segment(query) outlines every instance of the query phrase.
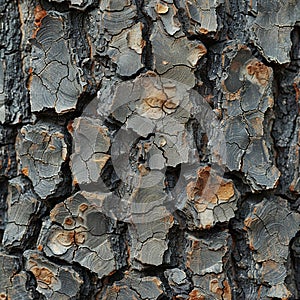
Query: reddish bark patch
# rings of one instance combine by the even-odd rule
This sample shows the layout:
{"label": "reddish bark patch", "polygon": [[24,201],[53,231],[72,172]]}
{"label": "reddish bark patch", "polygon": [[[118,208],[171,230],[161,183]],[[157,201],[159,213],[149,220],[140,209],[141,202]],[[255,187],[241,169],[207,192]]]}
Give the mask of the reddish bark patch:
{"label": "reddish bark patch", "polygon": [[198,170],[198,177],[196,182],[190,182],[187,186],[187,194],[190,199],[194,199],[197,197],[201,197],[201,196],[210,176],[210,172],[211,168],[208,166]]}
{"label": "reddish bark patch", "polygon": [[46,284],[47,285],[51,285],[52,282],[54,278],[54,274],[47,268],[44,267],[40,268],[36,266],[32,268],[31,267],[31,271],[37,280],[38,281],[39,281]]}
{"label": "reddish bark patch", "polygon": [[72,121],[72,120],[68,122],[67,127],[68,132],[73,133],[74,131],[73,125],[74,121]]}
{"label": "reddish bark patch", "polygon": [[34,10],[34,15],[35,17],[34,24],[36,28],[33,33],[32,39],[33,38],[35,38],[38,31],[40,29],[42,20],[47,14],[46,10],[45,10],[40,6],[42,5],[37,5]]}
{"label": "reddish bark patch", "polygon": [[73,224],[73,220],[70,218],[66,218],[64,222],[66,225],[72,225]]}
{"label": "reddish bark patch", "polygon": [[268,67],[261,62],[254,60],[248,64],[246,68],[249,75],[254,76],[257,80],[262,86],[266,86],[269,80],[270,76],[270,71]]}
{"label": "reddish bark patch", "polygon": [[88,209],[88,205],[86,203],[82,203],[81,205],[80,203],[79,209],[82,213],[83,212],[87,210]]}
{"label": "reddish bark patch", "polygon": [[159,14],[165,14],[167,13],[169,9],[167,5],[161,3],[157,3],[155,7],[156,12]]}
{"label": "reddish bark patch", "polygon": [[24,167],[21,172],[23,173],[21,174],[25,174],[23,175],[28,176],[29,172],[28,167]]}
{"label": "reddish bark patch", "polygon": [[205,300],[205,296],[201,294],[200,295],[200,291],[196,289],[192,290],[189,294],[189,298],[187,299],[192,300]]}

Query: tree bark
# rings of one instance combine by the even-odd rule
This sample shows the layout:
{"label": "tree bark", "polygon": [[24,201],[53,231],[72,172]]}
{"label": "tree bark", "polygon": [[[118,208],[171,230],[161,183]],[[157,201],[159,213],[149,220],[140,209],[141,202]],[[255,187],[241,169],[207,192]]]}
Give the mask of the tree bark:
{"label": "tree bark", "polygon": [[300,299],[300,178],[300,109],[300,2],[296,0],[183,0],[0,0],[0,299],[143,299],[223,299]]}

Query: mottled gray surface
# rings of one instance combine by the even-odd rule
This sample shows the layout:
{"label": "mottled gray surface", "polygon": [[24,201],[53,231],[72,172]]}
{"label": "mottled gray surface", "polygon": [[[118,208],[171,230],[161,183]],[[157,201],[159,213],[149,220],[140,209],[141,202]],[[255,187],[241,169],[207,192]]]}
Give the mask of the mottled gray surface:
{"label": "mottled gray surface", "polygon": [[[280,173],[274,164],[274,158],[272,155],[272,140],[270,136],[269,130],[273,117],[272,109],[274,104],[273,93],[273,73],[272,69],[251,55],[251,50],[243,45],[232,43],[225,48],[223,54],[225,59],[223,68],[227,70],[221,83],[224,95],[223,106],[225,117],[223,121],[225,130],[228,156],[227,165],[230,170],[242,171],[245,175],[245,178],[253,190],[270,189],[277,186]],[[226,60],[232,61],[229,66],[225,65]]]}
{"label": "mottled gray surface", "polygon": [[16,147],[18,158],[19,173],[26,175],[31,180],[34,190],[41,199],[46,199],[47,197],[57,195],[59,191],[59,186],[63,183],[65,175],[61,171],[62,165],[67,161],[67,146],[64,134],[64,128],[48,122],[39,122],[34,125],[27,125],[21,128],[16,139]]}
{"label": "mottled gray surface", "polygon": [[65,36],[63,17],[47,16],[42,19],[40,27],[36,33],[35,38],[31,40],[32,46],[32,76],[30,80],[30,98],[32,111],[41,111],[48,108],[54,108],[57,113],[62,113],[76,109],[77,100],[81,93],[83,88],[83,84],[80,79],[81,76],[80,71],[72,61],[71,50],[69,49],[68,40]]}
{"label": "mottled gray surface", "polygon": [[8,189],[7,202],[7,223],[3,237],[3,246],[8,249],[24,247],[27,242],[26,240],[33,237],[35,233],[35,226],[37,226],[37,220],[40,216],[43,205],[40,201],[38,201],[37,197],[34,193],[30,188],[28,183],[22,177],[17,177],[9,181]]}
{"label": "mottled gray surface", "polygon": [[176,299],[193,300],[257,300],[286,299],[295,300],[300,298],[300,248],[299,227],[300,163],[299,110],[300,88],[300,1],[258,0],[187,0],[36,0],[8,1],[0,0],[0,299],[15,300],[77,299],[156,300]]}
{"label": "mottled gray surface", "polygon": [[255,43],[259,48],[267,60],[276,62],[281,64],[290,62],[290,58],[289,53],[292,45],[290,37],[291,31],[299,20],[300,8],[300,3],[296,0],[289,0],[284,3],[276,0],[272,0],[270,1],[258,1],[256,12],[257,14],[255,19],[251,20],[251,35]]}
{"label": "mottled gray surface", "polygon": [[36,279],[37,283],[37,291],[42,294],[48,299],[52,299],[63,300],[71,299],[79,294],[80,287],[83,282],[81,278],[78,273],[74,271],[71,267],[65,266],[61,266],[51,262],[45,258],[43,256],[39,251],[28,250],[24,253],[24,257],[26,261],[25,266],[25,270],[29,271],[33,274]]}
{"label": "mottled gray surface", "polygon": [[138,273],[133,273],[132,275],[126,274],[124,278],[120,281],[116,281],[111,287],[107,287],[104,291],[97,296],[96,299],[112,299],[110,300],[117,299],[123,300],[132,299],[145,299],[154,300],[158,299],[163,294],[162,283],[159,279],[160,278],[149,276],[141,278]]}
{"label": "mottled gray surface", "polygon": [[[119,267],[113,252],[111,239],[119,238],[113,232],[112,225],[108,219],[91,205],[89,200],[85,198],[84,194],[79,193],[57,205],[56,205],[50,213],[50,220],[45,220],[42,227],[38,242],[43,247],[45,255],[49,257],[57,257],[70,263],[75,262],[97,274],[101,278],[109,274]],[[121,267],[126,262],[120,262]],[[61,223],[61,226],[56,225]]]}
{"label": "mottled gray surface", "polygon": [[291,238],[294,237],[299,228],[300,219],[299,214],[289,212],[287,201],[280,198],[274,198],[272,202],[265,199],[258,204],[254,205],[252,210],[244,220],[245,228],[249,237],[249,247],[252,252],[253,257],[260,267],[254,272],[253,276],[263,283],[267,283],[271,286],[264,292],[270,297],[275,296],[279,298],[287,298],[292,295],[285,284],[285,279],[288,271],[285,265],[287,261],[289,253],[289,246]]}

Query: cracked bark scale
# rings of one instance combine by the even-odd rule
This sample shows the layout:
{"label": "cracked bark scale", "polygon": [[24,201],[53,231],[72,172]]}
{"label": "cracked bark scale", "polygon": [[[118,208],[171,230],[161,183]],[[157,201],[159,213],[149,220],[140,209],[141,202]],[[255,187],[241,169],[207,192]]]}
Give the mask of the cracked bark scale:
{"label": "cracked bark scale", "polygon": [[[142,299],[239,300],[300,299],[300,178],[300,115],[300,2],[296,0],[208,0],[18,0],[0,1],[0,300],[55,299]],[[214,122],[206,119],[205,124],[195,117],[198,106],[192,105],[193,90],[201,96],[219,121],[226,154],[224,170],[211,178],[218,157],[209,139],[215,135],[206,130]],[[94,187],[101,188],[102,192],[95,194]],[[127,203],[132,205],[128,214]]]}

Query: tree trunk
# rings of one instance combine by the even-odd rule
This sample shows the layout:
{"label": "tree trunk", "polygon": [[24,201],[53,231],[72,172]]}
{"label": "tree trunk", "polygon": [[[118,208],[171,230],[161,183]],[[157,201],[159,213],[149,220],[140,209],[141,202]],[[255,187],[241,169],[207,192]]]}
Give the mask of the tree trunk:
{"label": "tree trunk", "polygon": [[196,0],[0,0],[1,47],[0,72],[0,299],[143,299],[300,299],[300,260],[299,207],[300,183],[299,176],[300,118],[299,113],[300,81],[300,2],[296,0],[212,0],[208,1]]}

